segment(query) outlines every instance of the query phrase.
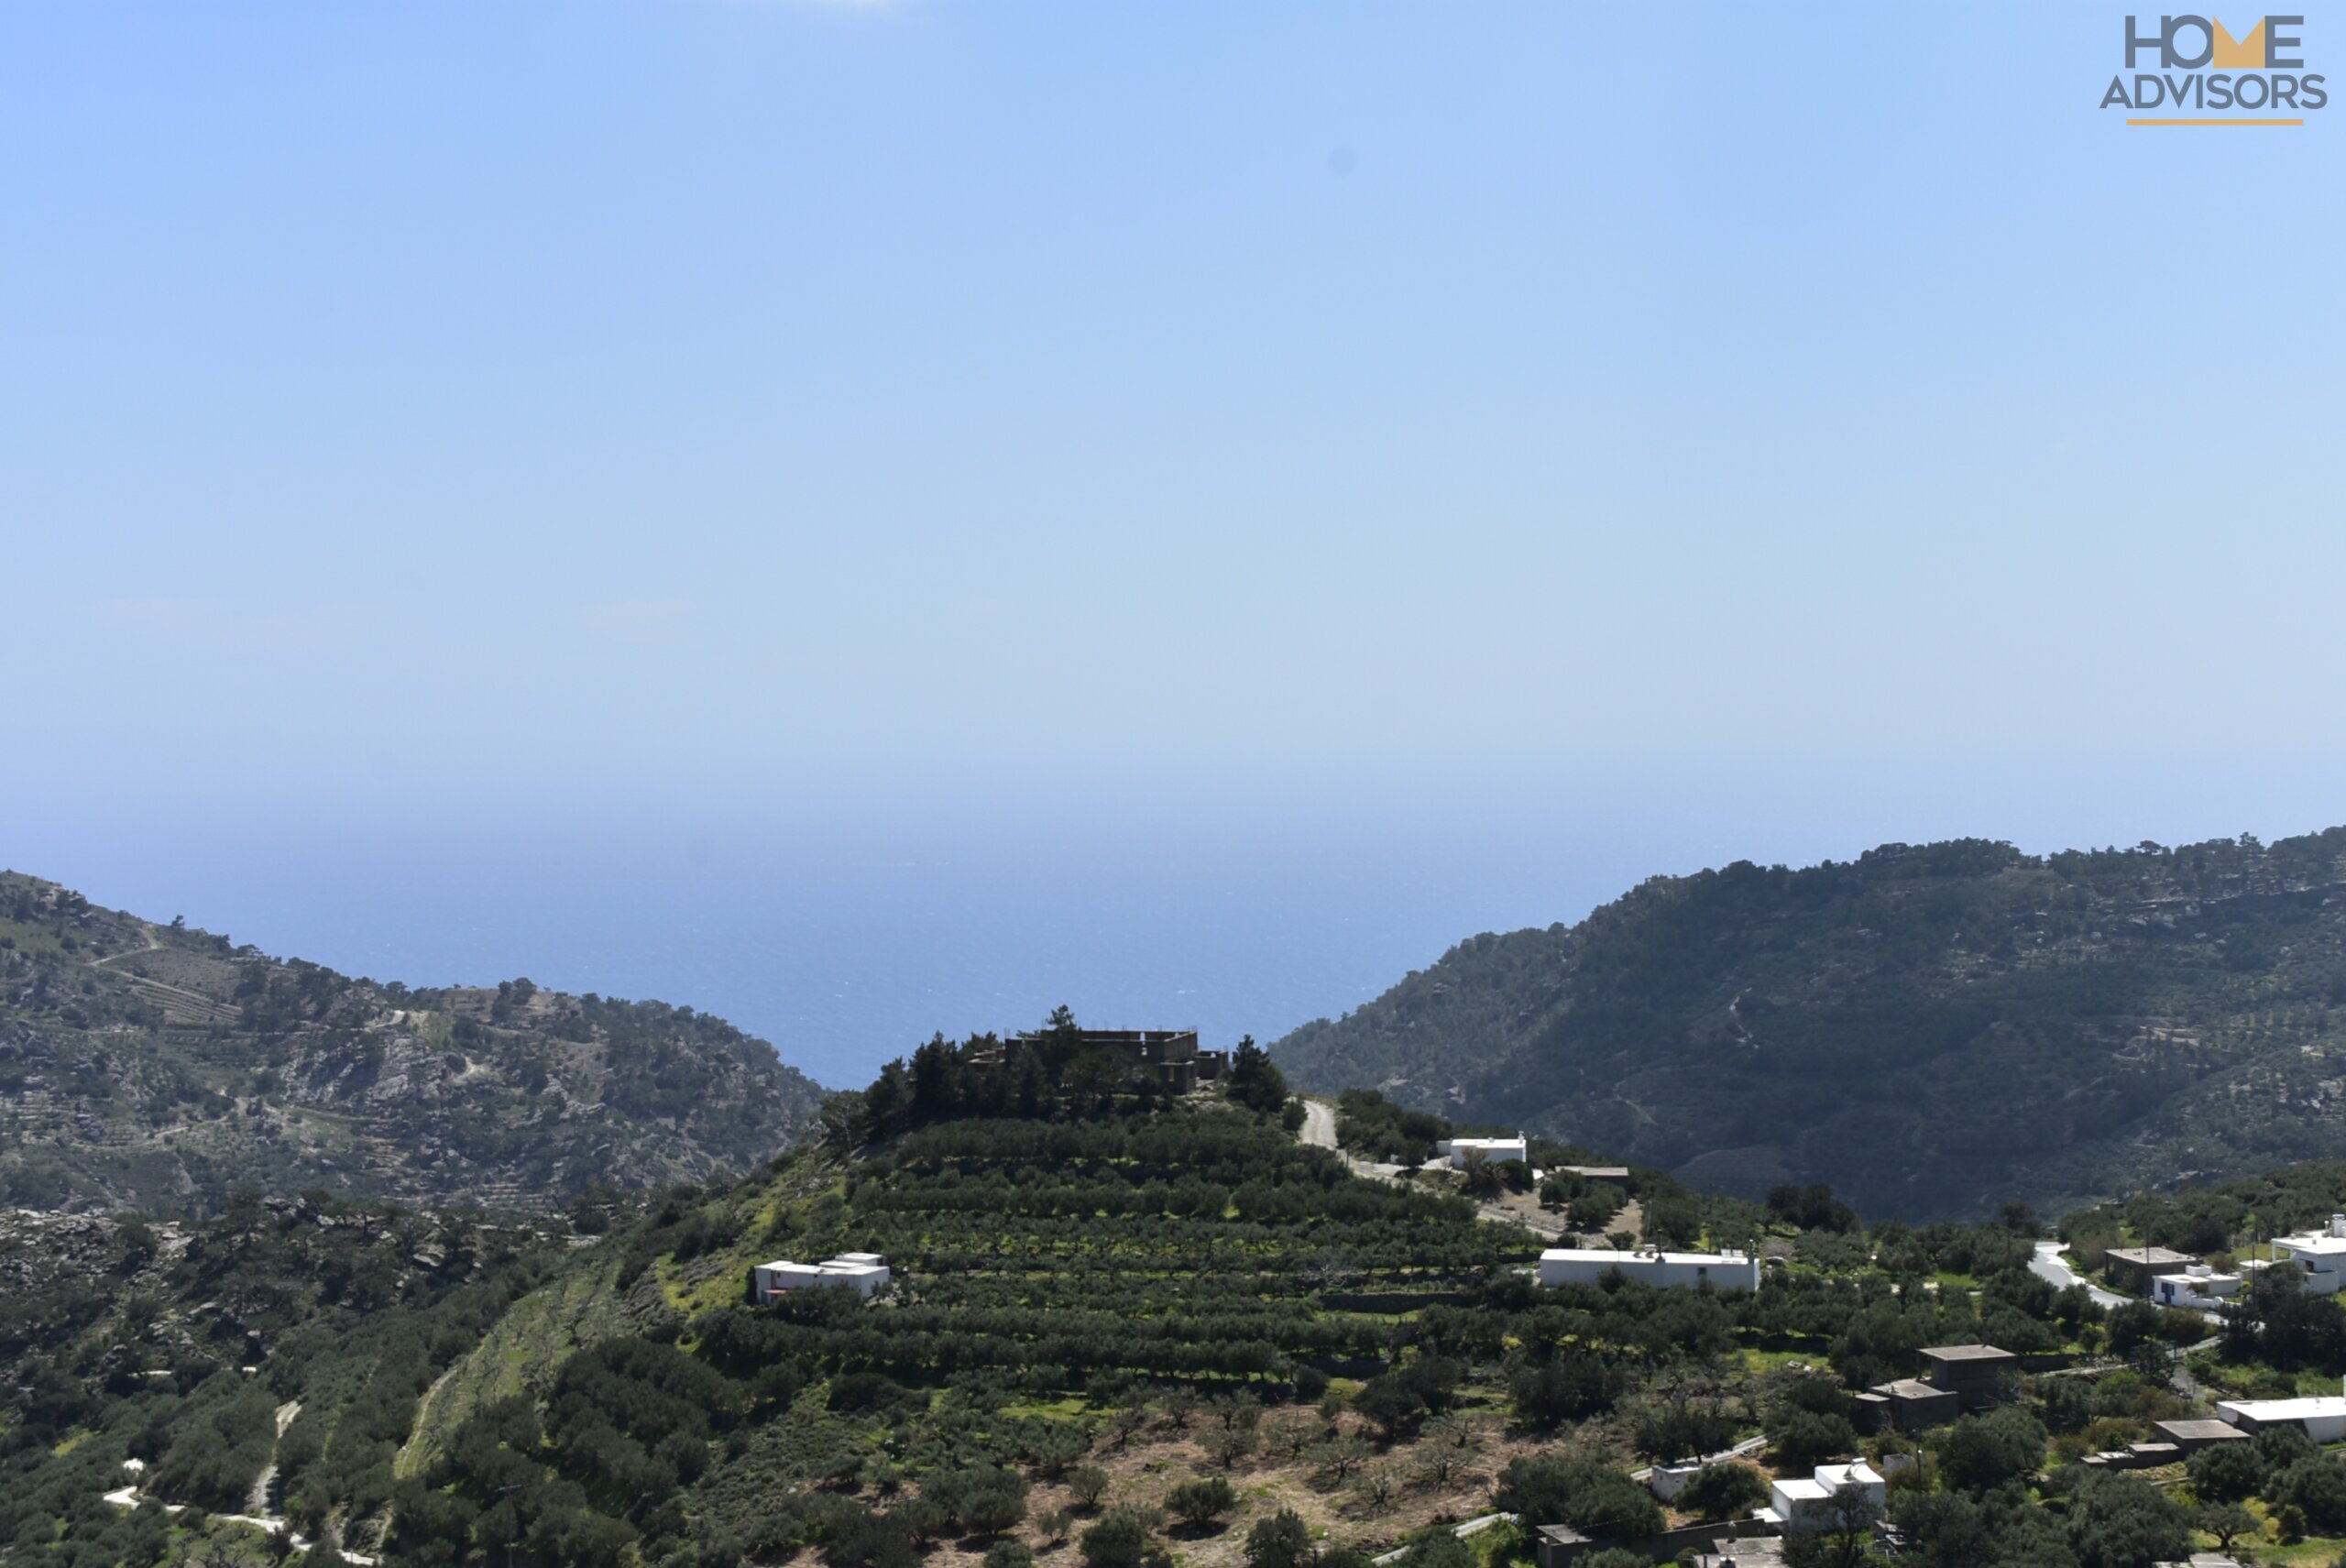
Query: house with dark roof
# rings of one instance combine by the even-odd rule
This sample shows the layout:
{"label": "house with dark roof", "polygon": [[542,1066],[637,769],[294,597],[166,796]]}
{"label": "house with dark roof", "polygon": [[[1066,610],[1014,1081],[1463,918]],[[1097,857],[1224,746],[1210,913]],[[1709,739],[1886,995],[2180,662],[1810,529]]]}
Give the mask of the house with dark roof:
{"label": "house with dark roof", "polygon": [[2159,1275],[2178,1273],[2201,1260],[2192,1255],[2156,1246],[2110,1249],[2105,1255],[2104,1273],[2114,1287],[2139,1296],[2152,1295],[2154,1281]]}
{"label": "house with dark roof", "polygon": [[1871,1433],[1887,1429],[1912,1433],[1954,1421],[1963,1409],[1959,1394],[1914,1379],[1899,1379],[1872,1387],[1856,1396],[1855,1426],[1862,1432]]}
{"label": "house with dark roof", "polygon": [[1931,1386],[1955,1394],[1965,1410],[1976,1409],[2004,1401],[2010,1396],[2011,1381],[2019,1372],[2019,1358],[2012,1353],[1984,1343],[1924,1348],[1919,1354],[1925,1366],[1924,1380]]}

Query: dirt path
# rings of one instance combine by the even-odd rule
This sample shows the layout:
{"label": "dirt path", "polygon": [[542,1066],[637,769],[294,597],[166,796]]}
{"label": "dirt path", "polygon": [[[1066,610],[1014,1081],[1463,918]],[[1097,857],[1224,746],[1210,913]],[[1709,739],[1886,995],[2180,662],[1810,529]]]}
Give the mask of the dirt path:
{"label": "dirt path", "polygon": [[[273,1451],[271,1458],[256,1480],[247,1497],[246,1505],[251,1516],[272,1517],[269,1506],[269,1492],[279,1471],[277,1459]],[[299,1401],[287,1401],[275,1410],[275,1436],[280,1442],[286,1431],[301,1412]]]}
{"label": "dirt path", "polygon": [[141,932],[146,943],[144,948],[137,949],[127,949],[123,952],[90,959],[91,967],[102,967],[123,958],[138,956],[159,949],[161,945],[151,926],[142,926]]}
{"label": "dirt path", "polygon": [[[1337,1151],[1355,1175],[1367,1179],[1397,1182],[1404,1178],[1399,1167],[1376,1164],[1342,1152],[1338,1141],[1334,1108],[1323,1102],[1307,1098],[1302,1101],[1306,1118],[1298,1136],[1303,1144]],[[1511,1202],[1502,1201],[1478,1202],[1477,1209],[1482,1218],[1496,1223],[1518,1225],[1553,1241],[1566,1233],[1562,1221],[1540,1212],[1535,1197]]]}
{"label": "dirt path", "polygon": [[[247,1497],[247,1514],[212,1514],[213,1520],[249,1525],[273,1536],[281,1536],[295,1552],[308,1552],[313,1543],[291,1531],[283,1516],[269,1511],[269,1491],[279,1468],[273,1454]],[[103,1495],[102,1501],[126,1510],[137,1508],[142,1501],[140,1481],[135,1478],[132,1483]],[[280,1441],[301,1410],[300,1401],[287,1401],[275,1410],[275,1432]],[[341,1554],[345,1562],[370,1568],[377,1559],[344,1550]],[[136,1478],[143,1475],[145,1467],[134,1460],[125,1465]],[[176,1515],[183,1511],[183,1505],[160,1502],[167,1514]]]}

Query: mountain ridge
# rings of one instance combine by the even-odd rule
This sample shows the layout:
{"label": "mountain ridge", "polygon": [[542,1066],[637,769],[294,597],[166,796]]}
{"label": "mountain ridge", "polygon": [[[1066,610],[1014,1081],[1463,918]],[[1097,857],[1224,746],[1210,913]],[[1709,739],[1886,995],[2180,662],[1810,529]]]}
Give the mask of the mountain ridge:
{"label": "mountain ridge", "polygon": [[597,1183],[646,1187],[754,1167],[811,1126],[822,1090],[762,1042],[692,1008],[543,991],[523,978],[488,987],[419,988],[346,976],[304,960],[274,959],[213,933],[102,908],[56,883],[0,872],[0,1201],[37,1209],[117,1207],[212,1212],[240,1189],[287,1197],[313,1188],[335,1196],[539,1212]]}
{"label": "mountain ridge", "polygon": [[1752,1195],[1779,1181],[1826,1181],[1866,1211],[1926,1218],[1982,1212],[2011,1196],[2056,1207],[2136,1188],[2332,1154],[2346,1143],[2346,828],[2263,844],[2253,838],[2035,856],[1990,839],[1890,846],[1798,871],[1742,861],[1687,877],[1653,877],[1577,924],[1472,937],[1343,1019],[1309,1023],[1273,1046],[1274,1058],[1306,1090],[1374,1086],[1401,1102],[1610,1149],[1697,1182]]}

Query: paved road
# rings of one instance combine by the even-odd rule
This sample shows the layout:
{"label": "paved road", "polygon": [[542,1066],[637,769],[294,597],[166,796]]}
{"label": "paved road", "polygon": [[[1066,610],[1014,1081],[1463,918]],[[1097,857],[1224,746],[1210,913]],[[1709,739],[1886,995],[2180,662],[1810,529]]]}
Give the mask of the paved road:
{"label": "paved road", "polygon": [[2041,1241],[2035,1245],[2034,1255],[2028,1266],[2031,1272],[2061,1288],[2076,1284],[2085,1284],[2092,1299],[2106,1308],[2114,1308],[2124,1305],[2135,1299],[2121,1295],[2092,1284],[2076,1273],[2060,1255],[2061,1244],[2057,1241]]}

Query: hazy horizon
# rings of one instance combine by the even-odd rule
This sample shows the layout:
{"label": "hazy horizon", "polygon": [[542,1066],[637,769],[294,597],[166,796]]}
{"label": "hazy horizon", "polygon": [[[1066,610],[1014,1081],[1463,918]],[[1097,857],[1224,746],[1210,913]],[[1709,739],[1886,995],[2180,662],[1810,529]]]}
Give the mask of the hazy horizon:
{"label": "hazy horizon", "polygon": [[[0,126],[16,176],[0,216],[0,564],[13,632],[0,862],[339,967],[425,984],[510,977],[707,1006],[838,1083],[932,1031],[1020,1025],[1047,1007],[1267,1036],[1357,1003],[1473,931],[1573,919],[1650,874],[1969,834],[2032,848],[2308,831],[2345,818],[2346,734],[2336,716],[2341,298],[2336,129],[2136,130],[2097,104],[2120,60],[2124,8],[1691,7],[1628,18],[1568,9],[590,2],[287,12],[140,4],[17,12],[0,54]],[[2302,28],[2318,68],[2346,45],[2319,16]]]}
{"label": "hazy horizon", "polygon": [[2325,819],[2198,825],[2161,832],[2136,806],[2123,832],[2070,833],[2040,817],[2034,833],[1965,828],[1954,802],[1929,815],[1925,829],[1841,841],[1847,825],[1885,819],[1847,801],[1798,816],[1783,808],[1741,849],[1718,841],[1716,811],[1625,838],[1523,812],[1409,840],[1296,828],[1210,851],[1193,839],[1034,823],[958,841],[899,828],[795,840],[702,823],[668,825],[618,848],[589,836],[373,833],[329,840],[269,832],[181,842],[52,842],[56,859],[81,859],[85,873],[38,861],[14,865],[152,920],[179,916],[271,953],[415,985],[486,984],[525,974],[543,986],[696,1006],[772,1042],[782,1058],[831,1087],[850,1087],[937,1030],[951,1036],[1028,1026],[1060,1002],[1103,1026],[1195,1026],[1223,1046],[1245,1033],[1266,1044],[1312,1017],[1341,1015],[1475,933],[1573,922],[1650,875],[1689,872],[1741,859],[1796,864],[1852,858],[1881,843],[1959,836],[2011,839],[2025,850],[2198,840],[2249,830],[2268,840],[2335,825]]}

